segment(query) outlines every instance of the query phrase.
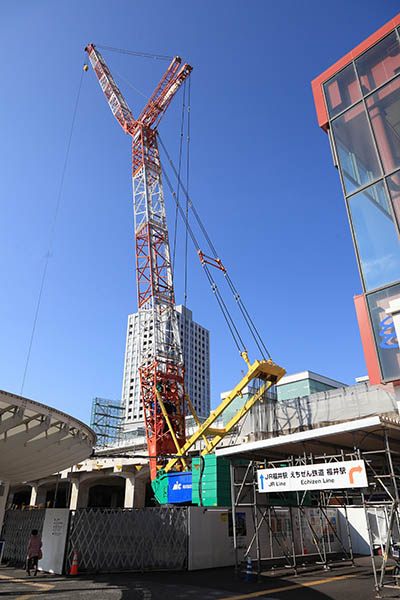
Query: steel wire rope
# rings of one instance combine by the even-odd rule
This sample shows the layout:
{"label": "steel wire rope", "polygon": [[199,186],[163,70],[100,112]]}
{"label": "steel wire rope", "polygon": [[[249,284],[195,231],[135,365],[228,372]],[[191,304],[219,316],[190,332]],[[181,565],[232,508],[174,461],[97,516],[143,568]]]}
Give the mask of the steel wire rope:
{"label": "steel wire rope", "polygon": [[[236,341],[236,345],[238,349],[240,354],[246,351],[246,347],[235,324],[233,319],[214,280],[209,270],[207,265],[202,265],[205,271],[211,285],[212,285],[212,289],[215,294],[224,316],[228,326],[232,334],[232,328],[235,330],[237,337],[240,341],[242,348]],[[229,323],[230,320],[231,326]]]}
{"label": "steel wire rope", "polygon": [[[182,189],[188,201],[188,204],[190,207],[208,244],[215,259],[219,257],[214,246],[199,216],[195,207],[189,197],[188,192],[181,179],[178,182]],[[178,179],[178,174],[170,156],[158,131],[158,137],[160,141],[161,146],[163,149],[174,173]]]}
{"label": "steel wire rope", "polygon": [[[225,270],[224,276],[227,281],[230,288],[233,296],[237,304],[245,322],[252,336],[255,343],[263,358],[265,360],[264,349],[270,360],[271,356],[266,348],[253,322],[249,316],[248,312],[243,303],[239,295],[233,285],[229,276]],[[261,345],[260,344],[256,336],[260,339]],[[253,331],[252,326],[255,330],[255,332]]]}
{"label": "steel wire rope", "polygon": [[82,70],[73,112],[72,120],[68,138],[67,147],[61,175],[59,187],[56,199],[56,205],[50,232],[48,249],[45,260],[38,297],[29,344],[22,381],[20,395],[23,394],[33,343],[44,287],[48,269],[49,261],[54,244],[56,225],[60,207],[61,199],[65,176],[76,118],[77,111],[82,85],[84,71]]}
{"label": "steel wire rope", "polygon": [[[240,353],[245,350],[245,346],[226,305],[219,291],[218,287],[209,270],[207,264],[202,264],[203,268],[211,286],[212,290],[215,295],[222,312],[235,343]],[[161,168],[171,193],[174,198],[188,231],[197,251],[199,251],[200,247],[190,225],[185,219],[185,214],[179,202],[177,202],[177,198],[169,178],[163,167]],[[242,345],[242,350],[235,336],[234,331],[236,332],[237,337]]]}
{"label": "steel wire rope", "polygon": [[[178,201],[176,208],[175,221],[172,272],[174,273],[176,250],[177,220],[180,186],[182,188],[186,197],[185,224],[189,223],[189,205],[192,210],[203,234],[210,248],[214,258],[218,259],[218,254],[205,228],[195,207],[191,201],[189,195],[190,138],[190,113],[191,109],[190,100],[190,89],[191,83],[189,77],[188,90],[188,114],[187,137],[186,180],[186,189],[180,177],[181,167],[183,129],[183,117],[181,128],[181,139],[179,157],[179,167],[177,171],[161,138],[158,132],[158,136],[162,147],[165,152],[178,181],[177,193]],[[264,350],[269,358],[272,358],[262,339],[248,311],[236,289],[228,273],[225,270],[223,273],[227,281],[238,307],[260,353],[265,359]],[[170,60],[172,57],[134,51],[130,51],[102,45],[96,45],[100,48],[131,55]],[[185,236],[184,303],[186,306],[187,298],[188,270],[188,227],[186,226]],[[147,99],[149,98],[139,90],[128,80],[119,73],[117,73],[132,89]],[[216,289],[222,301],[223,301],[218,288]],[[186,82],[185,80],[184,96],[186,92]],[[184,110],[184,98],[183,102],[182,113]],[[230,313],[228,312],[229,316],[233,323]]]}
{"label": "steel wire rope", "polygon": [[119,72],[117,70],[113,70],[113,72],[117,74],[119,78],[120,78],[137,93],[142,96],[147,100],[149,100],[149,97],[140,90],[133,85],[130,81]]}
{"label": "steel wire rope", "polygon": [[[267,355],[270,360],[271,356],[268,350],[263,341],[261,336],[252,319],[238,292],[233,283],[228,273],[225,271],[224,275],[232,292],[241,312],[246,323],[260,352],[263,356],[265,358],[263,350]],[[257,337],[260,342],[258,344]],[[253,334],[252,327],[254,331]]]}
{"label": "steel wire rope", "polygon": [[[246,307],[243,302],[228,273],[225,270],[224,275],[227,281],[229,287],[242,315],[245,322],[255,343],[263,358],[265,358],[265,353],[271,360],[271,355],[267,348]],[[188,206],[192,209],[194,215],[215,259],[219,259],[218,254],[207,232],[195,207],[190,199],[188,192],[183,183],[161,138],[160,134],[158,133],[159,140],[174,173],[178,181],[178,185],[181,186],[186,197]]]}
{"label": "steel wire rope", "polygon": [[95,47],[107,50],[118,53],[130,55],[137,56],[159,60],[172,60],[173,56],[161,55],[153,53],[143,52],[121,49],[109,46],[96,44]]}
{"label": "steel wire rope", "polygon": [[[189,196],[188,189],[189,191],[189,176],[190,154],[190,125],[191,103],[191,79],[189,76],[188,87],[188,109],[187,132],[187,146],[186,169],[186,187],[187,191],[186,196],[186,209],[185,213],[186,217],[186,221],[189,222],[189,206],[188,202]],[[186,227],[185,232],[185,266],[184,273],[185,271],[184,284],[184,304],[186,307],[187,299],[188,275],[188,231]],[[180,186],[178,177],[178,191]]]}
{"label": "steel wire rope", "polygon": [[[185,104],[186,94],[186,78],[184,84],[182,105],[181,124],[180,136],[179,151],[179,156],[178,171],[180,175],[182,157],[183,144],[184,130]],[[177,226],[178,228],[178,206],[176,203],[175,218],[174,227],[173,250],[172,271],[173,277],[174,275],[176,252]],[[178,183],[177,190],[177,199],[179,203],[179,197],[180,187]]]}
{"label": "steel wire rope", "polygon": [[[207,265],[205,263],[202,265],[221,310],[234,341],[234,342],[238,349],[239,353],[245,352],[245,346],[231,315],[230,315],[229,311],[209,270]],[[173,197],[194,245],[197,251],[199,251],[200,247],[190,225],[185,218],[185,213],[181,205],[177,200],[177,197],[167,173],[162,166],[162,172],[169,188],[170,192]],[[241,349],[238,339],[243,347]]]}

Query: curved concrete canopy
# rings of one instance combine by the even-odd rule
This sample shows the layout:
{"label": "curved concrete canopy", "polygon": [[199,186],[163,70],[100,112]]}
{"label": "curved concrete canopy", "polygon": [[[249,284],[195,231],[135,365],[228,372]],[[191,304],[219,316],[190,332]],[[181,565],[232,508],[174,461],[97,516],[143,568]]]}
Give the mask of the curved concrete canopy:
{"label": "curved concrete canopy", "polygon": [[96,435],[87,425],[60,411],[34,401],[0,390],[0,480],[16,483],[38,479],[67,468],[89,457],[96,440]]}

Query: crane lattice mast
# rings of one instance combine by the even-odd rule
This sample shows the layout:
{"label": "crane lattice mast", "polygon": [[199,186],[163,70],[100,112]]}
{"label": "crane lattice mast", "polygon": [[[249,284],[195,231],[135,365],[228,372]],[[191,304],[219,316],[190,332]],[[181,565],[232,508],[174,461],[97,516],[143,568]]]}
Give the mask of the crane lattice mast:
{"label": "crane lattice mast", "polygon": [[175,300],[159,153],[157,143],[156,128],[176,92],[193,69],[189,64],[182,64],[180,57],[174,58],[138,119],[134,119],[132,113],[114,80],[102,56],[92,43],[86,47],[92,66],[112,112],[124,131],[132,137],[132,164],[138,306],[139,320],[139,369],[142,398],[152,479],[157,476],[157,463],[163,462],[162,457],[175,454],[185,443],[185,409],[184,368],[175,305]]}

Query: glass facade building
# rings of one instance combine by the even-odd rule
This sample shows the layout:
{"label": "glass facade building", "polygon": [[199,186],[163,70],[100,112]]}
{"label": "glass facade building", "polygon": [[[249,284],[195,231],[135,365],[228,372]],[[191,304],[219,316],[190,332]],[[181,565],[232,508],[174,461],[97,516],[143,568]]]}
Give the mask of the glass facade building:
{"label": "glass facade building", "polygon": [[371,383],[400,380],[400,352],[396,332],[391,315],[387,312],[391,301],[400,298],[400,14],[312,82],[319,124],[328,133],[334,162],[339,171],[364,293],[354,299]]}

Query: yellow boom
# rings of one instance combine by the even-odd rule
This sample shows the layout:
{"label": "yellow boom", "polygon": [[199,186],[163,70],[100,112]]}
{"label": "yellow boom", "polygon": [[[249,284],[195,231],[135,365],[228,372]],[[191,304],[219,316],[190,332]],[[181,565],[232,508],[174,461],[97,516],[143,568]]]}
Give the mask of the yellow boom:
{"label": "yellow boom", "polygon": [[[263,395],[270,387],[274,385],[285,375],[286,371],[271,361],[271,360],[255,361],[252,366],[248,362],[249,368],[247,373],[238,384],[211,414],[207,419],[187,441],[179,450],[177,447],[177,456],[170,460],[164,468],[164,472],[169,472],[175,465],[200,438],[206,436],[214,435],[213,439],[209,440],[201,454],[204,455],[212,452],[215,447],[243,417],[251,408],[256,402],[263,399]],[[232,418],[223,429],[217,429],[211,427],[215,421],[233,401],[236,397],[241,396],[244,389],[253,379],[262,379],[264,382],[260,389],[248,399],[241,409]]]}

